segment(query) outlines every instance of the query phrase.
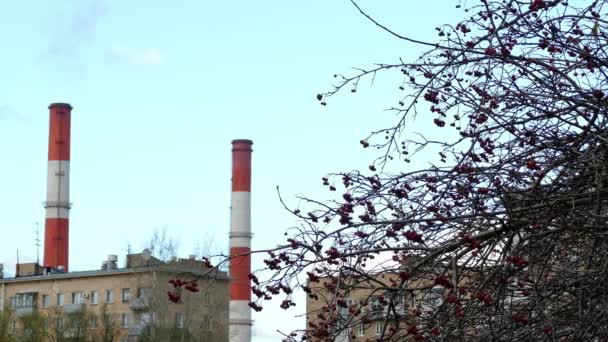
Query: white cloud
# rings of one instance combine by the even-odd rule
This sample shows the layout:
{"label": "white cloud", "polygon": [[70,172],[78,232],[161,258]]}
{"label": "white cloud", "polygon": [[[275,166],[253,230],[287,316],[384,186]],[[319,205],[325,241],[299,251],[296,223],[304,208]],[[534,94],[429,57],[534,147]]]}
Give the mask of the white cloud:
{"label": "white cloud", "polygon": [[116,60],[128,63],[134,65],[160,65],[163,61],[163,57],[161,53],[158,49],[151,48],[139,49],[121,46],[115,46],[110,49],[109,53],[110,57]]}
{"label": "white cloud", "polygon": [[81,50],[91,43],[94,39],[97,27],[102,18],[107,12],[108,8],[106,0],[75,0],[70,2],[70,12],[63,20],[59,20],[60,25],[54,21],[48,25],[51,25],[52,38],[49,44],[47,52],[51,55],[59,57],[77,57]]}
{"label": "white cloud", "polygon": [[23,120],[23,116],[17,111],[13,108],[7,105],[0,105],[0,120]]}

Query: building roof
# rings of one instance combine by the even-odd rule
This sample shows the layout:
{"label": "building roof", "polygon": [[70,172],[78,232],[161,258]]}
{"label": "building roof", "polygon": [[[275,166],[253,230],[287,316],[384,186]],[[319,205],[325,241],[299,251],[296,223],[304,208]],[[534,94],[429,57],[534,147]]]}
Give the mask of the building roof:
{"label": "building roof", "polygon": [[147,265],[123,268],[84,271],[61,273],[50,273],[46,274],[22,276],[11,278],[0,278],[0,284],[47,281],[52,280],[67,279],[110,276],[157,271],[169,273],[182,273],[197,276],[206,277],[223,280],[229,280],[226,272],[203,269],[186,264],[182,266],[179,262],[169,263],[163,263],[161,264]]}

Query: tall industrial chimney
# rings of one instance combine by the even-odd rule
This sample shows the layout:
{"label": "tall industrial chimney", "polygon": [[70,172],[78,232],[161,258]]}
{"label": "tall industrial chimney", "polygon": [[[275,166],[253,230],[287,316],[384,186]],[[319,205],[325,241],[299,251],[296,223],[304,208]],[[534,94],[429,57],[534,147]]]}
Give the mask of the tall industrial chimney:
{"label": "tall industrial chimney", "polygon": [[69,211],[70,207],[69,194],[70,146],[71,106],[65,103],[54,103],[49,106],[50,113],[47,182],[47,193],[45,205],[46,210],[44,252],[44,266],[60,269],[62,267],[67,273],[69,256]]}
{"label": "tall industrial chimney", "polygon": [[229,342],[250,342],[252,322],[249,304],[251,300],[251,283],[249,276],[251,269],[250,253],[251,249],[251,189],[251,166],[252,140],[232,140],[232,187],[231,210],[230,243],[230,301],[229,324]]}

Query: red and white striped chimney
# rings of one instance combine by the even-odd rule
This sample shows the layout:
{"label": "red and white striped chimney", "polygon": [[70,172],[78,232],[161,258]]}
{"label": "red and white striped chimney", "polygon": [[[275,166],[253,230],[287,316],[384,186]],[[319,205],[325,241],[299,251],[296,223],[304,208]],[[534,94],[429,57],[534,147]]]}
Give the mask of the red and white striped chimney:
{"label": "red and white striped chimney", "polygon": [[54,103],[49,106],[50,113],[47,182],[47,193],[45,205],[46,210],[44,252],[44,266],[57,268],[62,267],[68,272],[69,250],[69,211],[70,207],[69,194],[70,146],[71,106],[65,103]]}
{"label": "red and white striped chimney", "polygon": [[251,283],[249,276],[251,269],[250,253],[251,249],[251,168],[252,140],[232,140],[232,187],[231,210],[230,243],[230,302],[229,325],[229,342],[250,342],[252,322],[249,304],[251,300]]}

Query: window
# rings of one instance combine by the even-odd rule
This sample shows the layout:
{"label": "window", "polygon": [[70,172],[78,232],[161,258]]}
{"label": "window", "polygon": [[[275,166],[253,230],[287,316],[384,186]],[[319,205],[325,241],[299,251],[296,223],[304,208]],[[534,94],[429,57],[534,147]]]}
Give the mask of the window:
{"label": "window", "polygon": [[84,294],[81,292],[73,292],[72,295],[72,304],[83,304],[84,302]]}
{"label": "window", "polygon": [[106,303],[114,303],[114,290],[112,289],[108,289],[110,290],[106,290]]}
{"label": "window", "polygon": [[128,342],[128,337],[126,336],[122,336],[120,341],[123,342]]}
{"label": "window", "polygon": [[343,328],[340,332],[340,335],[343,336],[351,335],[350,334],[350,328],[348,327]]}
{"label": "window", "polygon": [[56,330],[61,331],[63,330],[64,324],[63,318],[57,318],[56,323]]}
{"label": "window", "polygon": [[175,320],[175,324],[176,328],[180,329],[184,327],[184,317],[183,313],[176,313]]}
{"label": "window", "polygon": [[358,330],[358,336],[364,336],[365,334],[365,328],[364,323],[359,323]]}
{"label": "window", "polygon": [[89,322],[89,328],[92,329],[96,329],[97,325],[97,316],[91,316]]}
{"label": "window", "polygon": [[376,321],[378,322],[375,322],[375,332],[377,336],[381,335],[384,329],[384,323],[380,321]]}
{"label": "window", "polygon": [[49,306],[49,296],[45,294],[46,295],[42,295],[42,307],[44,308],[48,308]]}
{"label": "window", "polygon": [[16,321],[12,320],[11,320],[9,324],[9,331],[12,335],[13,334],[16,332]]}
{"label": "window", "polygon": [[99,302],[99,295],[98,291],[92,291],[91,294],[91,304],[98,304]]}
{"label": "window", "polygon": [[60,293],[58,293],[57,296],[57,305],[59,306],[63,306],[64,304],[64,295]]}
{"label": "window", "polygon": [[138,298],[143,299],[147,299],[150,297],[151,289],[146,287],[147,288],[138,288]]}
{"label": "window", "polygon": [[121,317],[121,321],[122,327],[127,328],[128,328],[129,324],[129,318],[128,314],[122,314]]}
{"label": "window", "polygon": [[125,303],[129,302],[130,298],[130,288],[123,288],[122,291],[122,302]]}
{"label": "window", "polygon": [[352,316],[350,312],[349,308],[357,304],[357,301],[350,299],[345,299],[346,307],[340,307],[338,311],[337,323],[336,327],[340,335],[345,336],[350,335],[351,331],[350,325],[352,320]]}
{"label": "window", "polygon": [[202,322],[201,329],[204,331],[211,331],[212,329],[211,322],[211,318],[208,316],[204,316]]}
{"label": "window", "polygon": [[371,313],[377,315],[382,313],[384,309],[384,305],[382,301],[381,303],[379,296],[372,296],[374,297],[370,297],[369,304],[370,302],[370,309]]}
{"label": "window", "polygon": [[427,310],[434,309],[440,306],[443,302],[443,291],[442,287],[437,286],[432,288],[425,294],[425,295],[422,301],[422,303],[423,307]]}
{"label": "window", "polygon": [[149,305],[151,294],[151,288],[146,287],[144,288],[138,288],[137,292],[137,296],[140,301],[145,305]]}
{"label": "window", "polygon": [[138,323],[142,326],[146,326],[150,325],[152,321],[152,317],[151,313],[142,313],[140,317],[140,322]]}
{"label": "window", "polygon": [[36,307],[37,305],[37,293],[21,293],[16,295],[10,299],[11,307],[14,309],[24,307]]}

